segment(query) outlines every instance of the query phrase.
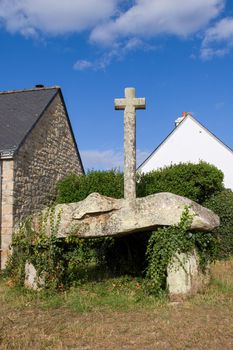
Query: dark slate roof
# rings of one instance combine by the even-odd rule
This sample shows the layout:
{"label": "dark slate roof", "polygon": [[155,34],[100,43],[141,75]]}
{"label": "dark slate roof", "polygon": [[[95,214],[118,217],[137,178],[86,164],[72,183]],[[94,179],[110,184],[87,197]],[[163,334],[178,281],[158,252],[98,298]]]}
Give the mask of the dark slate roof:
{"label": "dark slate roof", "polygon": [[29,90],[12,91],[4,92],[0,92],[0,155],[13,155],[16,150],[18,149],[25,138],[35,125],[40,117],[59,91],[59,87],[53,87],[51,88],[37,88]]}

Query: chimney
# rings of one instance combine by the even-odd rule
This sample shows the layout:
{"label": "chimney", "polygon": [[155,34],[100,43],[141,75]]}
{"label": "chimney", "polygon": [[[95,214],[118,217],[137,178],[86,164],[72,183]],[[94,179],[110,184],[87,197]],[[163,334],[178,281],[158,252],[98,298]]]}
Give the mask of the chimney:
{"label": "chimney", "polygon": [[36,87],[34,88],[36,88],[40,89],[38,88],[44,88],[44,85],[42,84],[38,84],[34,86]]}
{"label": "chimney", "polygon": [[192,115],[188,112],[182,112],[182,116],[175,120],[175,126],[177,127],[184,119],[186,117],[189,115]]}

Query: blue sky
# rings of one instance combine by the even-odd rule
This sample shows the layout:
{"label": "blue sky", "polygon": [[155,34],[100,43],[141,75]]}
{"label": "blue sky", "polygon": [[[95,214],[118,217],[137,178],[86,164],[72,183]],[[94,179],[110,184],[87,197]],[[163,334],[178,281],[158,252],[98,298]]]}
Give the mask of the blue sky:
{"label": "blue sky", "polygon": [[173,128],[175,119],[184,111],[189,111],[203,124],[233,149],[233,5],[231,0],[82,0],[0,0],[0,91],[7,90],[30,88],[39,83],[48,86],[59,85],[62,89],[85,168],[105,169],[122,166],[123,144],[123,112],[114,110],[113,99],[123,97],[124,87],[131,86],[136,88],[138,97],[146,97],[147,105],[146,111],[137,111],[137,155],[139,164],[162,141]]}

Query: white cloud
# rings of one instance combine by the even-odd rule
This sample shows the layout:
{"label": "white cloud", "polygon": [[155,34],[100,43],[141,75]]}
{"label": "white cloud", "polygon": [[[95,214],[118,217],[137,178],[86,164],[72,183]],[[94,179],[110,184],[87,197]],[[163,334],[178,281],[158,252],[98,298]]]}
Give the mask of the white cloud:
{"label": "white cloud", "polygon": [[123,42],[115,43],[110,49],[105,52],[100,57],[93,61],[85,60],[79,60],[73,65],[73,69],[82,71],[84,70],[91,69],[96,71],[99,70],[103,70],[114,60],[122,60],[128,53],[143,47],[144,50],[153,50],[156,48],[146,43],[145,43],[140,39],[136,38],[132,38],[128,40]]}
{"label": "white cloud", "polygon": [[229,53],[230,49],[229,47],[221,48],[221,49],[206,47],[202,47],[201,49],[201,53],[200,57],[204,60],[208,60],[213,58],[214,57],[222,57]]}
{"label": "white cloud", "polygon": [[83,162],[85,169],[94,169],[107,170],[115,168],[122,168],[123,164],[123,153],[119,151],[111,150],[82,150],[84,151],[80,151],[80,152]]}
{"label": "white cloud", "polygon": [[99,25],[91,32],[91,39],[95,42],[105,44],[109,44],[121,38],[135,36],[150,38],[162,34],[173,34],[179,36],[186,36],[198,31],[208,24],[210,20],[216,17],[220,13],[224,6],[225,0],[155,0],[136,0],[134,5],[125,12],[121,13],[118,17],[105,23]]}
{"label": "white cloud", "polygon": [[224,6],[225,0],[137,0],[133,1],[113,0],[68,0],[64,1],[60,0],[0,0],[0,20],[8,30],[14,32],[18,31],[25,35],[33,35],[39,32],[53,35],[80,32],[84,30],[93,30],[91,34],[92,40],[102,43],[113,42],[118,39],[126,37],[142,37],[146,38],[155,36],[162,33],[174,34],[180,36],[186,36],[199,30],[219,14]]}
{"label": "white cloud", "polygon": [[215,108],[218,110],[220,110],[224,108],[225,106],[225,102],[221,101],[219,103],[218,101],[215,105]]}
{"label": "white cloud", "polygon": [[78,60],[78,62],[77,60],[73,66],[74,69],[77,70],[81,71],[89,69],[93,67],[93,63],[91,61],[83,60]]}
{"label": "white cloud", "polygon": [[[103,46],[110,45],[109,49],[99,58],[93,61],[85,60],[79,60],[74,65],[74,69],[80,70],[91,69],[103,69],[114,59],[118,60],[125,56],[130,50],[145,48],[145,41],[163,34],[184,37],[197,33],[206,29],[211,21],[219,16],[225,5],[226,0],[65,0],[0,0],[0,26],[4,26],[10,32],[18,32],[27,37],[40,37],[44,35],[64,35],[72,33],[79,33],[86,31],[92,42]],[[232,18],[226,18],[207,30],[202,46],[201,57],[206,58],[225,55],[232,47]],[[215,49],[212,44],[225,40],[226,46]]]}
{"label": "white cloud", "polygon": [[215,42],[225,40],[232,40],[233,38],[233,17],[226,17],[228,18],[224,18],[217,23],[216,23],[214,27],[209,28],[206,33],[204,41],[204,44],[206,44],[210,43],[214,41]]}
{"label": "white cloud", "polygon": [[233,17],[224,18],[218,22],[212,27],[207,30],[202,44],[201,53],[201,57],[204,59],[209,59],[215,56],[220,57],[226,55],[233,47]]}
{"label": "white cloud", "polygon": [[0,20],[5,26],[8,31],[14,32],[18,31],[23,34],[30,32],[34,34],[36,32],[41,32],[54,35],[59,34],[64,34],[72,32],[79,32],[91,28],[112,16],[116,10],[117,0],[68,0],[64,1],[60,0],[0,0]]}
{"label": "white cloud", "polygon": [[[85,167],[85,169],[89,169],[108,170],[115,168],[122,170],[123,170],[123,158],[124,160],[123,152],[118,150],[114,150],[110,149],[111,150],[86,150],[80,151],[81,156]],[[146,159],[149,154],[149,152],[140,150],[137,150],[137,164],[139,165]]]}

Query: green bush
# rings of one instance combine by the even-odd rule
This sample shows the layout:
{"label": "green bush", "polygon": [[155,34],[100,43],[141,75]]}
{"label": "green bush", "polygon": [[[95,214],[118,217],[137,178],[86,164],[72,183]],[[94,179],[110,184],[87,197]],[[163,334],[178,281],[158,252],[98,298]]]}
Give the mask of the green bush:
{"label": "green bush", "polygon": [[168,192],[187,197],[199,203],[202,203],[212,195],[223,190],[223,173],[214,166],[204,162],[200,162],[199,164],[185,163],[181,163],[177,165],[173,165],[145,174],[141,174],[139,177],[137,187],[137,193],[138,197],[143,197],[155,193],[164,192]]}
{"label": "green bush", "polygon": [[87,172],[86,176],[79,176],[72,174],[68,176],[62,180],[58,182],[57,189],[57,203],[70,203],[79,201],[85,199],[90,193],[97,192],[103,195],[116,198],[123,198],[123,175],[120,171],[112,170],[110,171],[91,171]]}
{"label": "green bush", "polygon": [[233,254],[233,192],[228,189],[214,195],[209,199],[204,202],[203,205],[212,210],[219,215],[220,219],[220,226],[216,229],[214,233],[217,237],[219,241],[219,258],[226,258]]}
{"label": "green bush", "polygon": [[[199,203],[201,203],[213,195],[223,190],[223,173],[214,166],[204,162],[200,162],[199,164],[183,163],[177,165],[173,165],[145,174],[138,175],[137,188],[137,197],[143,197],[154,193],[165,192],[170,192],[187,197]],[[115,170],[107,171],[92,171],[87,172],[86,176],[78,176],[73,174],[60,181],[57,186],[57,203],[67,203],[76,202],[85,199],[90,193],[97,192],[104,195],[116,198],[123,198],[123,173]]]}

